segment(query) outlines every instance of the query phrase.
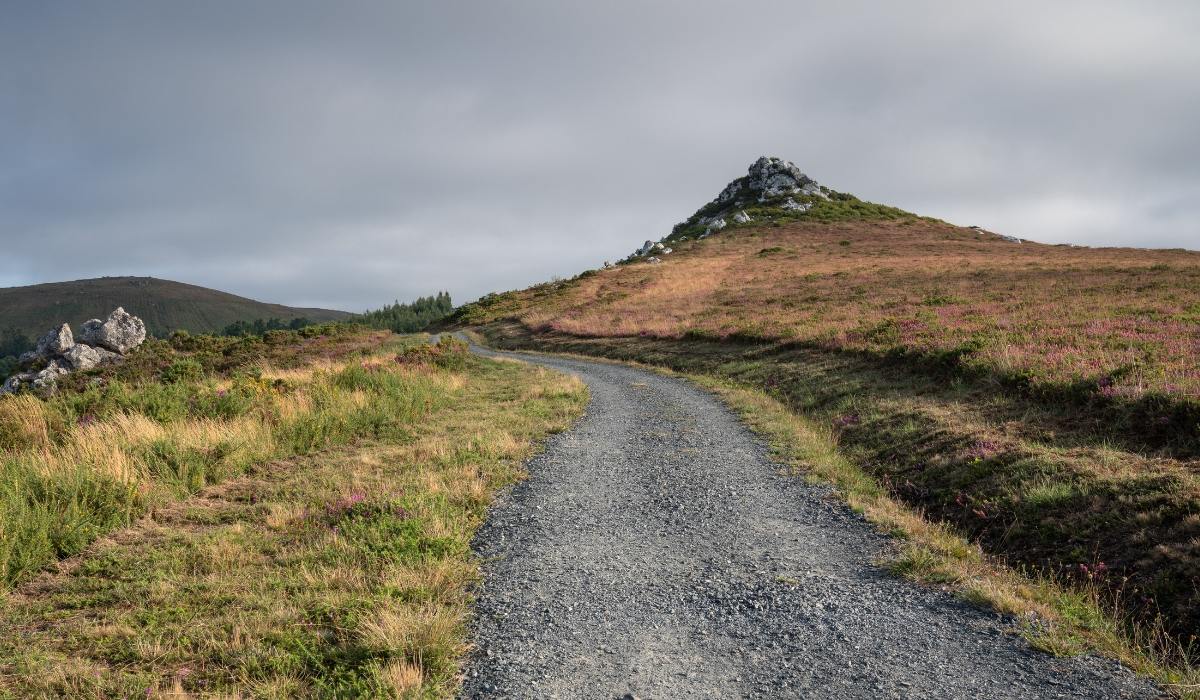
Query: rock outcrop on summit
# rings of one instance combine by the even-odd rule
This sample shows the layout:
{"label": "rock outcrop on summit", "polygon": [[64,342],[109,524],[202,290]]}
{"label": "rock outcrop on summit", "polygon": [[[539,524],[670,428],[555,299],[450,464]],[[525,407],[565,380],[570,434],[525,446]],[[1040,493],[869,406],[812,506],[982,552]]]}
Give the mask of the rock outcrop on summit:
{"label": "rock outcrop on summit", "polygon": [[[851,194],[835,191],[821,184],[801,171],[793,162],[776,157],[761,156],[750,165],[746,174],[731,181],[710,201],[685,220],[673,227],[672,232],[656,243],[648,240],[621,263],[662,262],[659,256],[671,253],[674,244],[705,239],[717,233],[744,227],[777,226],[801,222],[823,222],[853,220],[884,220],[917,219],[916,215],[898,208],[864,201]],[[1018,237],[992,233],[977,228],[981,235],[995,236],[1008,242],[1022,243]]]}
{"label": "rock outcrop on summit", "polygon": [[69,325],[65,323],[49,331],[38,340],[35,350],[22,354],[19,360],[26,370],[8,378],[0,388],[0,395],[17,392],[23,388],[29,388],[40,393],[53,393],[60,378],[74,371],[87,371],[101,365],[120,361],[128,353],[142,344],[147,336],[144,321],[119,307],[110,314],[106,320],[93,319],[82,324],[77,339],[73,334]]}
{"label": "rock outcrop on summit", "polygon": [[746,176],[733,181],[718,195],[717,201],[723,203],[735,203],[755,198],[759,203],[778,196],[799,194],[819,196],[826,196],[817,182],[803,173],[791,162],[775,157],[764,156],[755,161],[750,167]]}
{"label": "rock outcrop on summit", "polygon": [[[755,221],[755,216],[745,211],[746,206],[771,209],[775,216],[796,218],[810,211],[817,201],[830,199],[833,192],[802,172],[794,163],[780,158],[763,156],[750,165],[747,174],[732,181],[709,203],[684,222],[676,226],[663,241],[678,241],[705,238],[731,225],[745,225]],[[646,260],[656,252],[650,240],[632,254],[626,261]]]}

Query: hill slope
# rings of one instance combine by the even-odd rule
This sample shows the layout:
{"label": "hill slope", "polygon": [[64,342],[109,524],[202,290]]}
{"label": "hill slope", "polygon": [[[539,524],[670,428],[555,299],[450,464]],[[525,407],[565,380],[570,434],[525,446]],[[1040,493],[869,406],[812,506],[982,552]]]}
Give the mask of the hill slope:
{"label": "hill slope", "polygon": [[116,307],[121,306],[146,322],[149,332],[157,336],[163,336],[174,330],[182,329],[197,333],[218,331],[235,321],[277,318],[285,320],[304,317],[314,321],[329,321],[347,318],[352,314],[334,310],[292,307],[262,302],[199,286],[147,277],[106,277],[100,278],[0,289],[0,330],[13,329],[33,338],[56,323],[68,322],[74,327],[91,318],[103,318]]}
{"label": "hill slope", "polygon": [[1200,253],[1181,250],[1103,249],[1039,244],[934,220],[854,199],[790,174],[774,185],[752,166],[750,175],[736,181],[656,245],[646,246],[616,267],[584,272],[573,279],[486,297],[459,310],[458,323],[478,326],[500,346],[541,348],[633,359],[728,378],[771,394],[831,435],[841,451],[894,497],[954,527],[995,554],[1058,577],[1107,586],[1139,616],[1166,615],[1165,624],[1185,636],[1200,629]]}
{"label": "hill slope", "polygon": [[[1106,397],[1140,398],[1152,393],[1179,398],[1200,398],[1200,253],[1179,250],[1101,249],[1035,243],[924,218],[810,185],[811,194],[748,193],[742,200],[723,199],[742,177],[662,240],[675,250],[660,261],[636,254],[616,268],[586,272],[573,280],[487,298],[465,308],[460,317],[471,322],[517,317],[530,328],[587,336],[704,337],[804,342],[834,349],[956,360],[967,367],[1028,381],[1042,387],[1068,387]],[[730,211],[752,220],[737,224]]]}

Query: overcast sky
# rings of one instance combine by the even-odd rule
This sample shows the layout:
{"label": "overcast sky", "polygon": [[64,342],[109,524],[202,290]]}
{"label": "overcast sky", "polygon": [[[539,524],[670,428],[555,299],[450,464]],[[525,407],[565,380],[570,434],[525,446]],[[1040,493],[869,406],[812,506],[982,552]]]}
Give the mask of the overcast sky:
{"label": "overcast sky", "polygon": [[210,286],[267,301],[355,310],[445,289],[458,301],[596,267],[666,233],[764,154],[786,157],[824,185],[910,210],[1046,242],[1200,248],[1200,2],[769,2],[649,1],[231,2],[24,2],[0,0],[0,287],[108,275],[149,275]]}

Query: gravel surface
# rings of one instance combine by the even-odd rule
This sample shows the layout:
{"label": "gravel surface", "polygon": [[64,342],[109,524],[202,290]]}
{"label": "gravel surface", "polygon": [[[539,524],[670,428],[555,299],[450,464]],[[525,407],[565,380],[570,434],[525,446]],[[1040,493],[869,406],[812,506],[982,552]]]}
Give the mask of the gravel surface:
{"label": "gravel surface", "polygon": [[531,476],[498,501],[474,544],[485,563],[473,631],[475,647],[467,666],[463,697],[642,698],[794,697],[819,698],[1160,698],[1154,687],[1115,664],[1095,657],[1059,659],[1031,650],[1004,619],[945,594],[896,579],[872,564],[888,544],[870,525],[831,498],[828,491],[782,474],[761,443],[713,396],[685,382],[625,366],[523,354],[526,360],[580,375],[593,393],[587,414],[575,428],[552,438],[544,451],[527,466]]}

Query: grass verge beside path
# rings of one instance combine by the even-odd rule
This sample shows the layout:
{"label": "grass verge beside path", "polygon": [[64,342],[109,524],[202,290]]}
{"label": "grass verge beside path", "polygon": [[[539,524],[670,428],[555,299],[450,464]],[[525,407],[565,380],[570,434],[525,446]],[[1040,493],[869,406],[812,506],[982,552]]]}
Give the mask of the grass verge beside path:
{"label": "grass verge beside path", "polygon": [[684,375],[722,397],[754,431],[768,439],[775,459],[816,482],[835,485],[846,502],[881,530],[899,539],[897,554],[882,563],[894,573],[924,584],[943,586],[970,601],[1018,618],[1023,634],[1034,647],[1059,656],[1095,652],[1115,659],[1144,675],[1148,675],[1182,697],[1200,698],[1200,674],[1177,641],[1156,626],[1132,627],[1099,586],[1067,585],[1046,577],[1018,572],[989,556],[950,527],[927,520],[922,513],[890,497],[884,488],[838,449],[836,430],[798,415],[763,392],[707,375]]}
{"label": "grass verge beside path", "polygon": [[[1003,559],[985,552],[978,539],[970,539],[953,523],[928,517],[924,509],[897,496],[877,474],[863,465],[870,453],[846,438],[863,436],[861,429],[848,436],[846,429],[871,420],[869,392],[848,391],[841,399],[860,407],[861,417],[849,427],[836,417],[852,414],[836,403],[833,407],[810,401],[811,411],[792,409],[793,390],[816,387],[817,383],[788,387],[769,381],[780,373],[735,357],[706,362],[704,357],[683,357],[678,347],[637,339],[624,346],[610,339],[595,340],[550,338],[545,342],[512,334],[501,327],[468,334],[479,343],[556,352],[593,360],[638,364],[654,371],[683,376],[716,393],[758,433],[769,441],[776,460],[815,481],[834,485],[842,498],[881,530],[897,538],[895,554],[882,564],[897,574],[924,584],[944,587],[966,599],[1015,617],[1025,637],[1037,648],[1060,656],[1094,652],[1117,660],[1184,698],[1200,698],[1200,669],[1195,667],[1191,650],[1159,622],[1138,622],[1101,578],[1055,576],[1046,569],[1007,565]],[[915,412],[908,415],[909,440],[926,439],[923,426]],[[949,431],[942,431],[939,438],[946,445]]]}
{"label": "grass verge beside path", "polygon": [[496,490],[515,481],[538,440],[570,426],[586,405],[586,390],[578,380],[521,364],[464,357],[451,368],[428,364],[371,370],[357,378],[365,383],[383,372],[421,382],[432,398],[427,411],[400,430],[382,432],[370,443],[332,449],[280,462],[248,466],[242,476],[208,487],[94,543],[84,553],[35,578],[10,595],[0,616],[0,695],[11,697],[395,697],[442,697],[455,692],[470,600],[469,587],[478,574],[468,545]]}

